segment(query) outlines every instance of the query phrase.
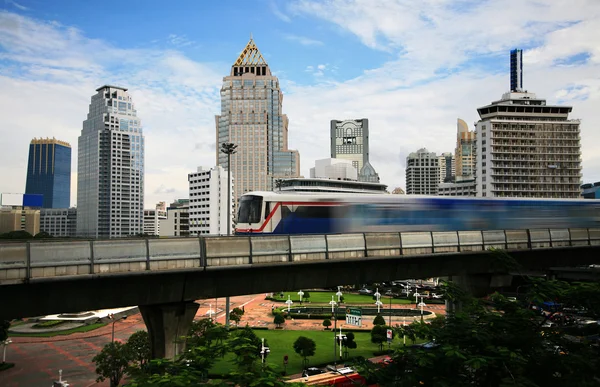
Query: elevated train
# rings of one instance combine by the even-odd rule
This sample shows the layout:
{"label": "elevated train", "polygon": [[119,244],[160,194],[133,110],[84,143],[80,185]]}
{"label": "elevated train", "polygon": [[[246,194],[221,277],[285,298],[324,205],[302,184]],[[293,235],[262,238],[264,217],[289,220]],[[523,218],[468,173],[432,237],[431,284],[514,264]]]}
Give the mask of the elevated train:
{"label": "elevated train", "polygon": [[317,194],[266,192],[251,192],[241,196],[235,231],[236,235],[283,234],[312,234],[368,232],[435,231],[559,228],[600,228],[600,202],[595,200],[577,199],[529,199],[507,198],[438,197],[399,195]]}

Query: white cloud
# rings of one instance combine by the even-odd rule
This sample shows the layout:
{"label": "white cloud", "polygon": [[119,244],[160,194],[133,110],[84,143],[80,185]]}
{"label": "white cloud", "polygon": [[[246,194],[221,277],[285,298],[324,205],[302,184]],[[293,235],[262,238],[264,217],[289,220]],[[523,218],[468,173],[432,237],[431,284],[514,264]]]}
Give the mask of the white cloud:
{"label": "white cloud", "polygon": [[291,18],[280,10],[275,0],[270,0],[269,3],[269,7],[272,13],[278,18],[283,21],[288,23],[291,22]]}
{"label": "white cloud", "polygon": [[317,40],[309,38],[304,36],[300,36],[291,34],[286,34],[285,37],[286,40],[293,41],[305,46],[320,46],[324,44],[322,41]]}
{"label": "white cloud", "polygon": [[26,11],[30,9],[29,8],[20,4],[13,0],[5,0],[5,4],[8,4],[13,6],[18,9],[22,11]]}

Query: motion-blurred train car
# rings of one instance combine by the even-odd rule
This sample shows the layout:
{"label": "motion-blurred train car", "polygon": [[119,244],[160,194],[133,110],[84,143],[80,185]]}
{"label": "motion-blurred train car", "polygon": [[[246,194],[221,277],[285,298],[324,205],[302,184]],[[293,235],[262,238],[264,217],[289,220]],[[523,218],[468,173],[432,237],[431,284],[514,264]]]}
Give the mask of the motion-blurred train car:
{"label": "motion-blurred train car", "polygon": [[397,195],[314,194],[281,193],[273,192],[252,192],[241,196],[235,232],[239,235],[252,234],[312,234],[364,232],[435,231],[558,228],[589,228],[600,227],[600,203],[594,200],[574,199],[555,200],[551,199],[517,199],[454,197],[437,197]]}

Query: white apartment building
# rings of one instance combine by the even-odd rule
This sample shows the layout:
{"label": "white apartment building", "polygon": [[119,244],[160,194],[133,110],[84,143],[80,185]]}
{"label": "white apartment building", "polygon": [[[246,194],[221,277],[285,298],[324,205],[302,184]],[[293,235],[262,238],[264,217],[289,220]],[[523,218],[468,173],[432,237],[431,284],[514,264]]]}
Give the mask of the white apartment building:
{"label": "white apartment building", "polygon": [[143,230],[144,174],[144,139],[141,122],[138,117],[133,103],[125,88],[108,85],[97,88],[96,94],[92,96],[88,114],[83,126],[78,142],[77,229],[77,236],[96,238],[117,238],[140,234]]}
{"label": "white apartment building", "polygon": [[227,217],[230,216],[230,235],[233,231],[233,205],[234,201],[233,188],[233,175],[230,183],[231,195],[228,207],[227,202],[227,188],[228,184],[227,179],[228,175],[227,170],[220,166],[216,166],[211,169],[206,169],[202,167],[198,167],[197,172],[188,174],[189,190],[189,209],[190,235],[194,236],[203,235],[227,235]]}
{"label": "white apartment building", "polygon": [[449,182],[452,181],[456,171],[455,166],[455,159],[451,152],[446,152],[441,154],[443,155],[438,156],[438,163],[440,172],[439,173],[439,183],[441,184],[445,182]]}
{"label": "white apartment building", "polygon": [[358,171],[352,160],[342,159],[331,158],[327,159],[315,160],[315,167],[310,169],[310,178],[317,178],[341,180],[347,180],[358,181]]}
{"label": "white apartment building", "polygon": [[475,179],[465,180],[453,183],[443,183],[438,186],[438,196],[468,196],[472,197],[476,196],[476,188]]}
{"label": "white apartment building", "polygon": [[546,100],[537,98],[534,93],[524,92],[511,92],[503,94],[503,98],[477,110],[481,119],[476,123],[477,159],[476,174],[477,196],[488,197],[570,198],[578,198],[580,194],[581,173],[580,132],[580,120],[569,119],[569,114],[573,108],[569,106],[547,105]]}
{"label": "white apartment building", "polygon": [[425,148],[421,148],[416,152],[410,153],[407,158],[406,175],[406,194],[425,195],[436,195],[440,179],[439,159],[435,152],[430,152]]}
{"label": "white apartment building", "polygon": [[167,218],[167,214],[165,202],[159,202],[154,209],[148,209],[144,210],[144,234],[149,235],[160,236],[160,221]]}
{"label": "white apartment building", "polygon": [[76,236],[77,224],[77,209],[73,207],[74,208],[44,208],[40,209],[40,232],[46,232],[54,237],[66,237],[71,238]]}
{"label": "white apartment building", "polygon": [[189,199],[178,199],[167,208],[167,218],[159,220],[159,235],[162,237],[186,237],[190,236],[189,227]]}

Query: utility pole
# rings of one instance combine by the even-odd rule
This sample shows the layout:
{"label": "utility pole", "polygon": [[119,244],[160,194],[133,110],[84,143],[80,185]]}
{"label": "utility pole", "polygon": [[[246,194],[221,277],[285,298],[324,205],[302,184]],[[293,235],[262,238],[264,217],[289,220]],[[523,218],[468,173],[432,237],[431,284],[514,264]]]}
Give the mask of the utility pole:
{"label": "utility pole", "polygon": [[[227,168],[227,236],[230,236],[231,232],[231,219],[232,215],[231,200],[231,155],[237,152],[236,151],[237,145],[230,143],[221,143],[221,152],[227,155],[228,159]],[[225,316],[226,319],[225,324],[228,328],[230,324],[229,317],[230,301],[230,297],[226,295]]]}

